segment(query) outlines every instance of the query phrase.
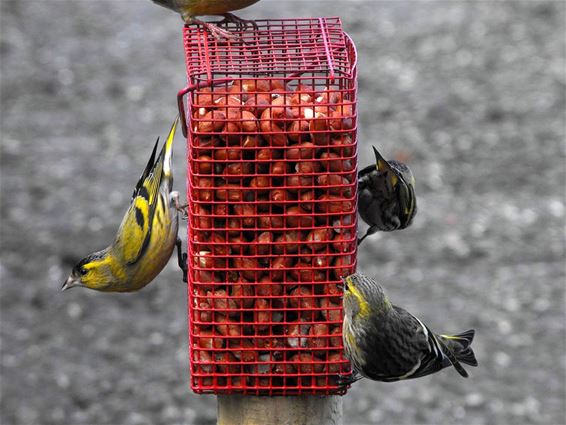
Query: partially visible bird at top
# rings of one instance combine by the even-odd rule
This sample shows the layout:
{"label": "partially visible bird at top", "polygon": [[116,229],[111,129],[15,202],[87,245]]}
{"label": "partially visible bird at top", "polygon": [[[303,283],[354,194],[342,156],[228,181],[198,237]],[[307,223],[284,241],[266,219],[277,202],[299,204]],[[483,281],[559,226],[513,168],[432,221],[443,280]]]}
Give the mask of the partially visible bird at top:
{"label": "partially visible bird at top", "polygon": [[358,210],[361,218],[370,226],[364,236],[358,240],[358,246],[368,236],[378,231],[392,231],[406,228],[411,225],[417,211],[415,188],[415,179],[410,169],[404,164],[394,160],[386,161],[380,153],[373,147],[376,163],[366,167],[359,172],[358,179]]}
{"label": "partially visible bird at top", "polygon": [[260,0],[152,0],[154,3],[179,13],[186,24],[198,24],[204,26],[216,39],[234,39],[235,35],[211,23],[200,20],[195,16],[212,15],[217,15],[224,16],[226,22],[236,23],[245,27],[250,25],[256,26],[255,22],[239,18],[230,12],[244,8],[257,2]]}
{"label": "partially visible bird at top", "polygon": [[63,285],[62,290],[66,290],[77,286],[107,292],[129,292],[136,291],[144,287],[158,275],[168,262],[176,245],[178,249],[181,263],[180,240],[177,236],[178,228],[178,192],[172,190],[173,179],[171,162],[173,141],[179,118],[177,117],[158,157],[155,158],[159,141],[158,137],[149,160],[134,190],[131,202],[112,244],[103,250],[90,254],[78,262]]}
{"label": "partially visible bird at top", "polygon": [[344,292],[343,304],[344,308],[343,337],[345,355],[350,361],[354,375],[341,377],[338,382],[343,385],[352,383],[363,377],[378,381],[389,382],[422,377],[436,372],[452,365],[462,377],[468,377],[466,370],[462,367],[461,362],[474,367],[478,364],[471,346],[476,331],[470,330],[454,336],[435,334],[419,319],[404,309],[392,304],[381,287],[375,280],[358,273],[343,278]]}

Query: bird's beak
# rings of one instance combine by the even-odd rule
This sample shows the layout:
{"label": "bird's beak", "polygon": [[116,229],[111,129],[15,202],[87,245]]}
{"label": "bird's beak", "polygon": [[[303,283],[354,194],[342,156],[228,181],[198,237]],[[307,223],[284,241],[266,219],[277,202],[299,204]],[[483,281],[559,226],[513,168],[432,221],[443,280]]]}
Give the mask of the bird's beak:
{"label": "bird's beak", "polygon": [[348,285],[347,281],[345,277],[341,277],[342,284],[337,285],[338,287],[344,291],[345,290],[347,290],[348,286]]}
{"label": "bird's beak", "polygon": [[76,286],[80,285],[80,282],[71,275],[68,278],[64,283],[61,289],[61,291],[64,291]]}

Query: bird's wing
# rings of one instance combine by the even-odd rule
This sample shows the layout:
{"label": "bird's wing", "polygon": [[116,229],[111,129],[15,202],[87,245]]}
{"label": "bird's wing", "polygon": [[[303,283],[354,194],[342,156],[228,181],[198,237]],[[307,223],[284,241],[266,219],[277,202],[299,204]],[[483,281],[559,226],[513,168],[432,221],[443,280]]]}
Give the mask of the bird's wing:
{"label": "bird's wing", "polygon": [[118,232],[118,238],[115,242],[115,246],[119,247],[124,260],[128,264],[133,264],[137,262],[146,250],[150,240],[154,213],[159,194],[159,189],[163,173],[163,153],[155,160],[155,154],[159,140],[158,138],[149,161],[135,188],[130,206],[124,217]]}
{"label": "bird's wing", "polygon": [[[411,374],[410,378],[415,378],[425,376],[433,373],[445,367],[452,365],[462,377],[466,378],[469,376],[465,369],[462,366],[450,348],[416,317],[411,315],[415,320],[419,322],[426,334],[429,347],[428,352],[423,352],[423,356],[420,367]],[[410,315],[407,311],[406,313]]]}
{"label": "bird's wing", "polygon": [[396,186],[398,191],[397,198],[399,201],[400,212],[400,216],[402,220],[401,226],[404,228],[408,226],[414,217],[416,210],[416,198],[414,189],[412,185],[407,183],[402,176],[398,175],[402,183]]}
{"label": "bird's wing", "polygon": [[400,307],[394,306],[393,307],[403,320],[413,324],[416,334],[416,339],[422,341],[420,352],[420,362],[417,363],[414,368],[405,375],[399,379],[415,378],[425,376],[436,372],[450,364],[449,360],[445,356],[438,341],[433,332],[416,317]]}

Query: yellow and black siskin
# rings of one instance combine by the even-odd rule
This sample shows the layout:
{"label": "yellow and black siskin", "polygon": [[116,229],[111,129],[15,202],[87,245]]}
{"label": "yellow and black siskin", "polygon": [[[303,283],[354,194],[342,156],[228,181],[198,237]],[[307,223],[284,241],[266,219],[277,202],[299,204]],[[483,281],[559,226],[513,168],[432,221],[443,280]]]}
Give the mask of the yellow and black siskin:
{"label": "yellow and black siskin", "polygon": [[381,286],[375,280],[358,273],[343,279],[344,289],[344,306],[343,339],[346,356],[350,361],[355,374],[348,377],[341,377],[339,381],[342,385],[350,384],[364,377],[377,381],[390,382],[421,377],[429,375],[452,365],[464,378],[469,375],[460,363],[474,366],[478,364],[471,346],[475,331],[469,330],[461,334],[452,336],[435,334],[420,320],[402,308],[394,305],[390,302]]}
{"label": "yellow and black siskin", "polygon": [[361,218],[370,226],[365,235],[358,240],[358,245],[368,236],[378,231],[392,231],[406,228],[411,225],[417,211],[415,188],[415,179],[410,169],[405,164],[392,160],[387,162],[374,146],[373,148],[377,163],[366,167],[359,172],[358,179],[358,210]]}
{"label": "yellow and black siskin", "polygon": [[112,244],[103,250],[90,254],[77,263],[61,290],[66,290],[77,286],[105,292],[130,292],[139,290],[148,284],[158,275],[168,262],[176,245],[180,250],[180,241],[177,237],[178,227],[178,192],[172,191],[173,178],[171,162],[173,141],[178,121],[177,117],[158,157],[155,158],[159,139],[157,140],[149,160],[134,190],[132,200]]}

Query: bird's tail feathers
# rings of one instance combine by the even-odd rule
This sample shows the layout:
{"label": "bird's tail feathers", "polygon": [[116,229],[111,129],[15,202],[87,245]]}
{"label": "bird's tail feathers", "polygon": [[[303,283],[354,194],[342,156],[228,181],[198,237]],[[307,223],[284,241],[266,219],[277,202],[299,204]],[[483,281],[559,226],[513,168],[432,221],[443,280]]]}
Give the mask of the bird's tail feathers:
{"label": "bird's tail feathers", "polygon": [[458,359],[452,350],[446,345],[445,341],[441,338],[438,339],[438,340],[441,346],[443,352],[448,358],[454,367],[462,377],[466,378],[469,376],[467,372],[460,363]]}
{"label": "bird's tail feathers", "polygon": [[151,154],[147,164],[135,187],[133,192],[132,199],[135,198],[138,192],[143,185],[146,179],[152,171],[155,164],[155,158],[159,141],[159,136],[155,143]]}
{"label": "bird's tail feathers", "polygon": [[170,177],[172,176],[172,148],[177,126],[179,121],[179,117],[178,114],[172,125],[171,129],[165,142],[163,146],[162,151],[160,155],[163,159],[163,172],[165,176]]}
{"label": "bird's tail feathers", "polygon": [[477,360],[473,351],[471,347],[464,350],[457,354],[457,359],[463,363],[471,366],[475,367],[479,366]]}
{"label": "bird's tail feathers", "polygon": [[452,351],[457,359],[463,363],[467,364],[474,367],[478,365],[475,355],[471,347],[475,334],[475,330],[472,329],[456,335],[440,335],[440,337],[448,348]]}
{"label": "bird's tail feathers", "polygon": [[457,341],[462,345],[462,349],[465,349],[469,347],[473,341],[475,334],[475,330],[471,329],[456,335],[441,335],[441,337],[448,340]]}

